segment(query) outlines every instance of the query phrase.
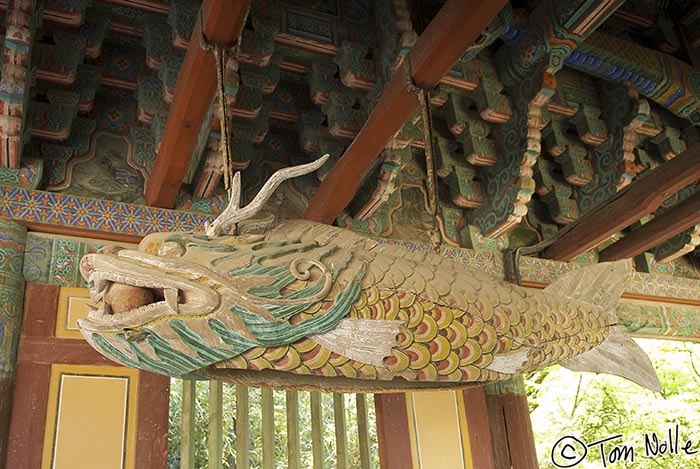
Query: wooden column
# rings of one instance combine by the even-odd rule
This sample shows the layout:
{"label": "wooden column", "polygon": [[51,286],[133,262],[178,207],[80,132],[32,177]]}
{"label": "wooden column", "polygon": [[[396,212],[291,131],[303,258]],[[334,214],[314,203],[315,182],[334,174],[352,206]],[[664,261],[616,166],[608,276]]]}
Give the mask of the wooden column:
{"label": "wooden column", "polygon": [[569,228],[565,228],[566,232],[543,252],[546,258],[563,261],[567,261],[582,253],[595,247],[617,232],[656,210],[667,198],[684,187],[700,179],[700,145],[696,144],[678,156],[652,170],[633,182],[610,200],[585,215]]}
{"label": "wooden column", "polygon": [[[304,218],[330,224],[352,199],[366,170],[419,105],[418,98],[408,89],[405,62],[396,72],[354,141],[324,179],[305,212]],[[412,68],[413,80],[420,88],[431,89],[435,87],[469,46],[474,42],[505,4],[506,0],[448,0],[418,39],[407,56]]]}
{"label": "wooden column", "polygon": [[169,416],[170,382],[170,377],[144,371],[139,371],[138,403],[138,419],[136,433],[136,442],[135,451],[136,467],[140,467],[156,469],[165,469],[167,465]]}
{"label": "wooden column", "polygon": [[377,431],[381,469],[409,469],[413,468],[411,445],[409,434],[406,394],[402,393],[389,393],[387,394],[375,394],[374,398],[377,423]]}
{"label": "wooden column", "polygon": [[7,453],[8,436],[10,423],[17,356],[17,347],[20,334],[24,296],[24,278],[22,273],[26,235],[26,228],[10,220],[0,218],[0,293],[2,300],[0,304],[0,397],[0,443],[0,469],[4,466]]}
{"label": "wooden column", "polygon": [[485,387],[480,387],[468,388],[462,391],[465,405],[465,412],[467,421],[469,445],[471,453],[471,460],[473,468],[486,469],[497,469],[494,462],[493,446],[493,442],[490,431],[489,415],[485,390]]}
{"label": "wooden column", "polygon": [[175,91],[162,141],[146,188],[146,198],[148,205],[167,208],[173,208],[182,181],[188,170],[199,132],[216,90],[216,69],[213,54],[206,52],[201,48],[199,39],[201,29],[210,43],[222,47],[232,45],[237,40],[250,4],[250,0],[204,0],[202,7],[203,24],[197,20],[178,78]]}
{"label": "wooden column", "polygon": [[[51,364],[33,359],[25,362],[21,356],[17,373],[10,431],[6,469],[21,467],[31,469],[41,467],[42,452],[49,391]],[[54,334],[56,319],[56,309],[58,301],[59,287],[51,285],[40,285],[28,284],[26,291],[29,300],[25,306],[25,314],[31,306],[32,314],[27,316],[22,325],[22,342],[27,338],[49,337]]]}
{"label": "wooden column", "polygon": [[517,377],[510,380],[493,384],[485,387],[485,396],[493,453],[493,467],[498,468],[539,469],[524,384],[521,377]]}

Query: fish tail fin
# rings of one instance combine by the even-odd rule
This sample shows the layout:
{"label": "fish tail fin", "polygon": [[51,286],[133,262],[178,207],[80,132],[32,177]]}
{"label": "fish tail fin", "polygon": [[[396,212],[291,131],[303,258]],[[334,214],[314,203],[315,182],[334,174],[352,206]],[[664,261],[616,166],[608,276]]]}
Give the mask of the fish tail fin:
{"label": "fish tail fin", "polygon": [[603,343],[584,353],[560,363],[563,366],[573,371],[583,371],[612,374],[625,378],[656,392],[661,391],[661,386],[650,359],[637,343],[625,336],[620,327],[616,326],[610,335]]}
{"label": "fish tail fin", "polygon": [[626,378],[653,391],[661,391],[661,386],[649,357],[634,341],[625,335],[621,326],[616,325],[618,321],[615,309],[632,273],[631,260],[597,264],[567,273],[545,289],[546,292],[597,305],[609,314],[612,331],[606,340],[592,349],[565,361],[560,364],[573,371],[585,371],[612,374]]}

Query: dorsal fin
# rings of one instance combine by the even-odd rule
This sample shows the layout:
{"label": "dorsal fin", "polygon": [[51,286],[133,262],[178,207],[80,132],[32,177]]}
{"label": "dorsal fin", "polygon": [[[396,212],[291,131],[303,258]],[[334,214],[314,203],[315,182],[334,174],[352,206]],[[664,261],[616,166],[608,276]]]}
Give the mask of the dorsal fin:
{"label": "dorsal fin", "polygon": [[632,273],[632,260],[627,260],[603,263],[582,267],[567,273],[545,288],[546,293],[558,295],[596,305],[607,311],[612,311],[617,305],[621,296],[625,289]]}

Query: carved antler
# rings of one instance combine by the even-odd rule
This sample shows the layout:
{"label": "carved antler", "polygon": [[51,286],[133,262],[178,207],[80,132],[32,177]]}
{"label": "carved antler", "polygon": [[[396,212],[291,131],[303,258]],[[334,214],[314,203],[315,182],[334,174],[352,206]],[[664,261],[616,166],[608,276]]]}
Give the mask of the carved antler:
{"label": "carved antler", "polygon": [[327,154],[314,161],[309,163],[281,169],[275,172],[263,186],[257,195],[249,204],[240,209],[241,181],[240,172],[236,172],[232,181],[231,194],[231,198],[228,205],[216,219],[205,227],[206,236],[215,237],[220,235],[225,227],[227,227],[254,216],[271,196],[279,185],[286,180],[310,173],[321,167],[329,159],[329,154]]}

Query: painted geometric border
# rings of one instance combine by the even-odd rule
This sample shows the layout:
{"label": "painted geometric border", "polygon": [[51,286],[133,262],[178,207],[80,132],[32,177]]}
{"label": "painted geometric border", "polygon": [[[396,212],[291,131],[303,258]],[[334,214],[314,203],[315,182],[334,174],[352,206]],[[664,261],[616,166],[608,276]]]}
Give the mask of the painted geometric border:
{"label": "painted geometric border", "polygon": [[206,222],[212,220],[211,216],[180,211],[157,208],[132,204],[87,198],[36,190],[0,186],[0,217],[26,222],[32,222],[50,225],[139,236],[144,236],[152,232],[171,231],[202,231]]}
{"label": "painted geometric border", "polygon": [[700,341],[700,307],[659,302],[641,301],[622,301],[616,311],[618,317],[628,332],[636,336],[645,337],[654,337],[671,338],[687,340]]}

